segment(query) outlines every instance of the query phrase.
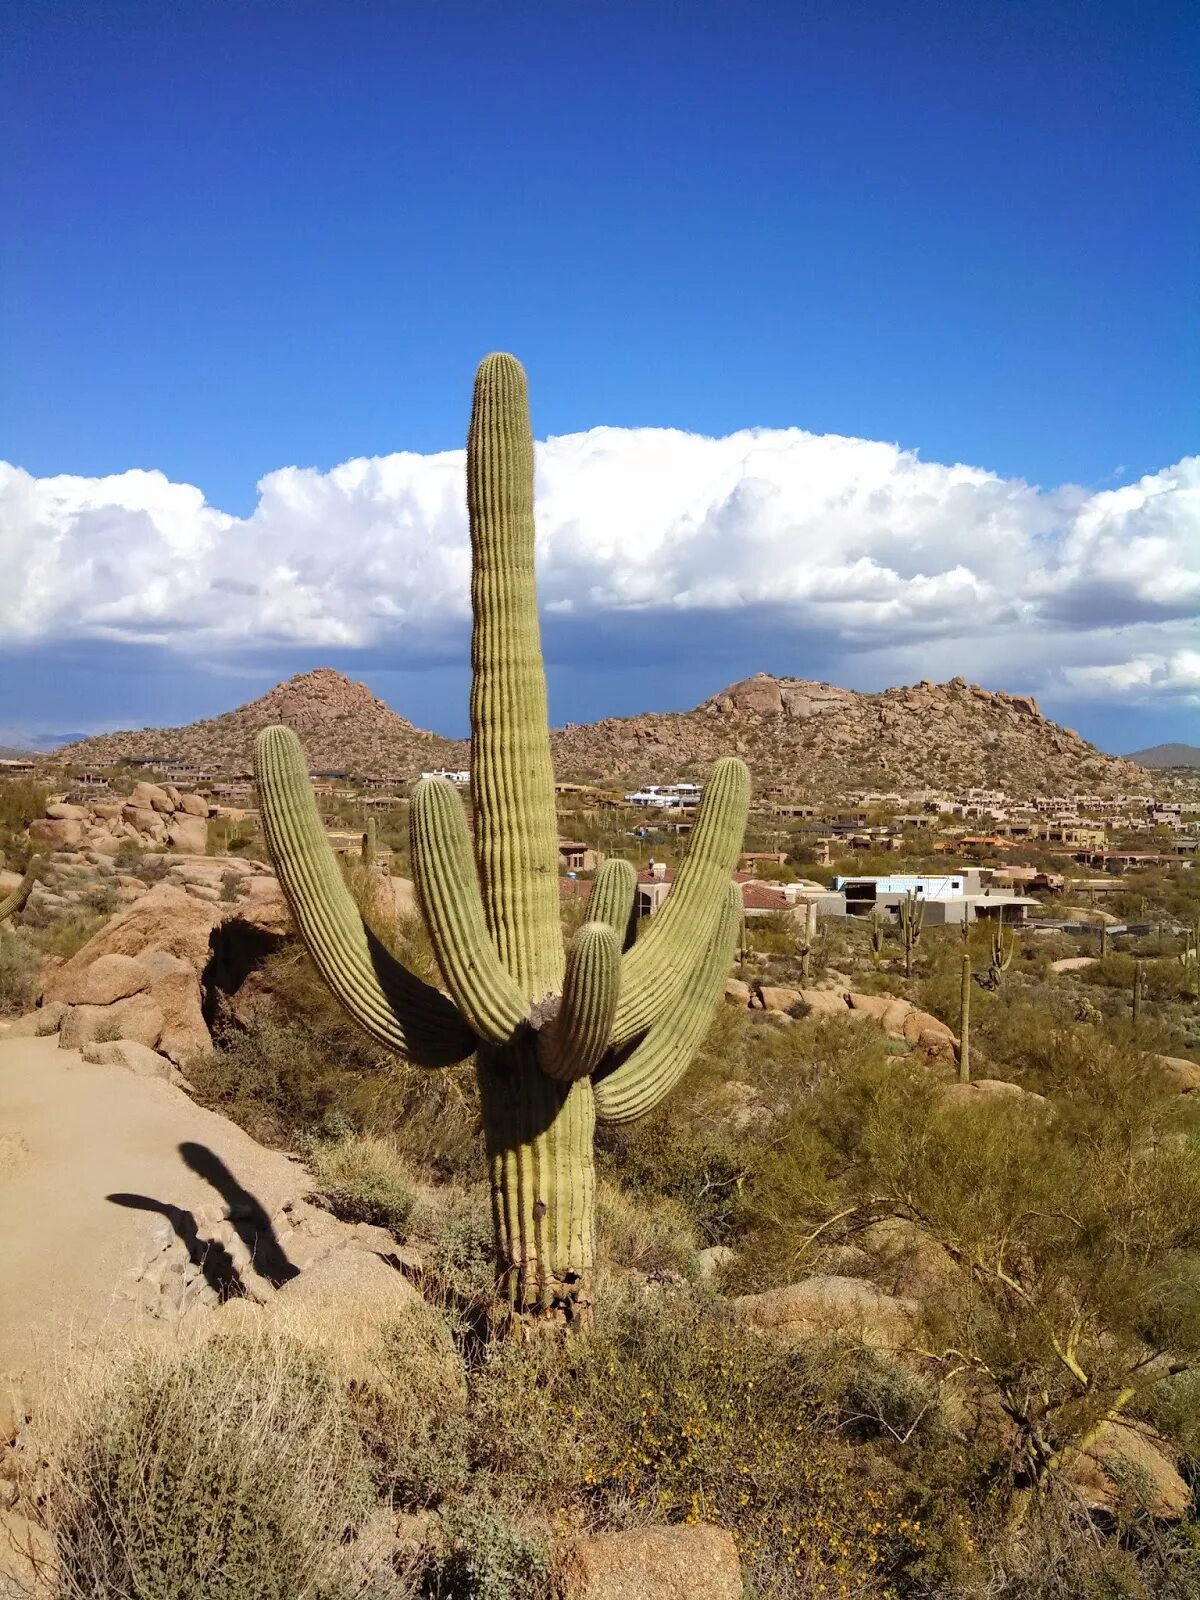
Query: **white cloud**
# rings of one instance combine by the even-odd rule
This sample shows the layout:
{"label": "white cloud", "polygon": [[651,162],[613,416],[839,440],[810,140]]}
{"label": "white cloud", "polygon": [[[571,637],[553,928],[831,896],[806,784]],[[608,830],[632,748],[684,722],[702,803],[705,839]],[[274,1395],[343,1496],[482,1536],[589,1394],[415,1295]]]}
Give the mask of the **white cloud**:
{"label": "white cloud", "polygon": [[[995,682],[1133,698],[1200,697],[1200,456],[1128,485],[1094,494],[1069,486],[1048,492],[969,466],[931,463],[889,444],[792,430],[751,430],[716,440],[671,430],[600,428],[546,441],[538,450],[539,578],[543,605],[556,620],[651,612],[682,621],[698,612],[769,611],[775,626],[820,636],[830,668],[868,659],[881,677],[963,672]],[[352,460],[329,472],[287,467],[263,477],[254,513],[239,519],[208,505],[199,489],[142,470],[96,479],[65,476],[41,479],[0,463],[0,631],[8,643],[90,639],[154,642],[194,655],[227,656],[263,643],[346,648],[385,646],[412,657],[460,627],[468,611],[468,565],[462,451]]]}

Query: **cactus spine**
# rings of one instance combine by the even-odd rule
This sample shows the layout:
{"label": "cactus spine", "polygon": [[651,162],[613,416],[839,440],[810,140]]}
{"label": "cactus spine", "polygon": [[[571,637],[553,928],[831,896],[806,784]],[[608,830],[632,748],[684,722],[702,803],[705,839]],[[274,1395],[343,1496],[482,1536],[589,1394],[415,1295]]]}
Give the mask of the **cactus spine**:
{"label": "cactus spine", "polygon": [[42,858],[35,856],[30,861],[20,882],[14,890],[0,902],[0,923],[23,910],[29,899],[34,885],[38,879],[42,866]]}
{"label": "cactus spine", "polygon": [[961,964],[960,1005],[960,1044],[958,1080],[962,1083],[970,1083],[970,1061],[969,1044],[971,980],[971,965],[969,955],[963,954]]}
{"label": "cactus spine", "polygon": [[595,1125],[639,1118],[659,1103],[681,1076],[715,1011],[737,940],[742,903],[730,876],[741,849],[749,795],[749,772],[736,758],[719,762],[709,781],[685,861],[665,905],[634,944],[632,934],[636,879],[628,862],[606,861],[593,884],[585,923],[564,950],[559,911],[557,829],[534,579],[533,450],[524,372],[512,356],[492,355],[477,372],[467,452],[467,480],[472,556],[471,786],[475,825],[472,842],[458,793],[445,780],[424,779],[412,797],[410,837],[415,887],[447,992],[426,984],[389,956],[364,926],[324,839],[299,741],[285,728],[266,729],[256,744],[256,772],[269,850],[302,935],[332,992],[368,1032],[411,1061],[436,1067],[475,1056],[489,1169],[499,1284],[513,1311],[587,1324],[593,1299]]}
{"label": "cactus spine", "polygon": [[924,919],[924,901],[910,890],[899,903],[898,913],[902,940],[905,953],[905,976],[912,977],[912,953],[920,940]]}

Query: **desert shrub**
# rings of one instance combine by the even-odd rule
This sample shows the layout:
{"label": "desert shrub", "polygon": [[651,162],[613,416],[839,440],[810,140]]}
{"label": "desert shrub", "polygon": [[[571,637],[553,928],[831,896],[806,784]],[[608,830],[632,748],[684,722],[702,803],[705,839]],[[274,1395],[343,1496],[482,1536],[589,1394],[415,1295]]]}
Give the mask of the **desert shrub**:
{"label": "desert shrub", "polygon": [[[606,1526],[707,1519],[731,1529],[744,1564],[750,1593],[775,1596],[883,1596],[913,1564],[930,1560],[930,1544],[901,1476],[879,1455],[856,1450],[840,1436],[823,1354],[786,1346],[746,1328],[722,1304],[679,1290],[652,1296],[614,1292],[601,1304],[594,1336],[561,1349],[496,1345],[472,1379],[471,1408],[476,1472],[522,1487],[529,1502],[551,1507],[573,1502],[590,1523]],[[947,1550],[937,1556],[943,1578],[964,1555]]]}
{"label": "desert shrub", "polygon": [[314,1146],[308,1158],[313,1177],[315,1194],[336,1216],[350,1222],[365,1222],[383,1227],[402,1237],[416,1201],[416,1189],[392,1142],[371,1134],[351,1134],[331,1142]]}
{"label": "desert shrub", "polygon": [[440,1540],[428,1553],[422,1593],[429,1600],[506,1600],[519,1595],[525,1600],[535,1600],[548,1592],[550,1568],[549,1549],[544,1539],[523,1530],[499,1508],[485,1502],[460,1505],[445,1519]]}
{"label": "desert shrub", "polygon": [[493,1298],[495,1286],[495,1244],[489,1192],[483,1183],[465,1189],[451,1184],[422,1194],[412,1218],[412,1233],[420,1239],[427,1294],[461,1306],[486,1306]]}
{"label": "desert shrub", "polygon": [[388,1323],[373,1336],[366,1360],[358,1365],[370,1375],[351,1384],[348,1399],[351,1412],[372,1460],[376,1486],[394,1508],[415,1509],[438,1503],[466,1486],[468,1465],[467,1383],[449,1321],[419,1302],[411,1315]]}
{"label": "desert shrub", "polygon": [[30,777],[15,777],[0,781],[0,854],[9,869],[24,871],[34,850],[26,832],[30,823],[44,815],[49,791]]}
{"label": "desert shrub", "polygon": [[602,1181],[598,1187],[596,1216],[599,1256],[610,1263],[658,1277],[671,1274],[686,1276],[695,1270],[698,1245],[695,1230],[683,1206],[670,1198],[660,1197],[649,1204],[639,1201],[613,1184]]}
{"label": "desert shrub", "polygon": [[40,955],[27,934],[0,923],[0,1015],[18,1015],[30,1010],[38,996]]}
{"label": "desert shrub", "polygon": [[227,869],[222,875],[220,889],[221,900],[225,902],[236,902],[243,897],[246,891],[246,881],[243,875]]}
{"label": "desert shrub", "polygon": [[597,1141],[602,1170],[610,1166],[619,1184],[648,1201],[668,1200],[677,1203],[705,1244],[729,1242],[736,1226],[742,1185],[747,1168],[747,1154],[728,1132],[698,1127],[666,1107],[629,1126],[601,1130]]}
{"label": "desert shrub", "polygon": [[55,917],[45,926],[31,929],[31,936],[42,953],[68,959],[83,948],[108,919],[106,914],[89,907],[76,906]]}
{"label": "desert shrub", "polygon": [[220,1339],[196,1349],[136,1355],[115,1369],[83,1408],[63,1447],[50,1498],[50,1524],[61,1565],[61,1594],[74,1600],[134,1595],[143,1600],[281,1600],[341,1600],[352,1593],[346,1544],[364,1520],[371,1501],[368,1462],[338,1385],[317,1355],[292,1343]]}

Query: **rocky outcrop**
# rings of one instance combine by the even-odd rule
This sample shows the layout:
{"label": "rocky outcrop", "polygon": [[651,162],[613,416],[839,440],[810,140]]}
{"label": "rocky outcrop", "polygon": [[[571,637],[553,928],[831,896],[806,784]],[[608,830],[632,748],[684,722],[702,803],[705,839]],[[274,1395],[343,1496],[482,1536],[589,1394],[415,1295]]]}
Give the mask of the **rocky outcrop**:
{"label": "rocky outcrop", "polygon": [[29,835],[36,847],[62,851],[90,850],[110,857],[124,852],[169,847],[188,854],[203,855],[207,849],[207,821],[211,807],[203,796],[179,792],[175,787],[142,782],[137,784],[126,800],[96,800],[85,804],[49,803],[44,817],[30,824]]}
{"label": "rocky outcrop", "polygon": [[874,995],[832,990],[743,984],[729,979],[725,986],[725,1003],[792,1016],[810,1015],[850,1017],[875,1021],[887,1036],[914,1045],[927,1063],[954,1063],[957,1040],[952,1030],[938,1018],[914,1006],[906,1000],[888,994]]}
{"label": "rocky outcrop", "polygon": [[177,1066],[212,1047],[205,1014],[219,991],[235,989],[264,949],[285,935],[290,925],[286,905],[274,879],[266,879],[260,891],[231,903],[197,898],[176,885],[163,883],[145,891],[127,910],[111,919],[73,958],[49,972],[44,985],[44,1004],[29,1022],[15,1025],[21,1032],[58,1032],[61,1048],[85,1048],[126,1040],[165,1057]]}
{"label": "rocky outcrop", "polygon": [[1145,784],[1148,774],[1131,762],[1104,755],[1077,734],[1046,720],[1033,696],[990,691],[957,678],[941,685],[929,681],[868,695],[822,682],[758,674],[727,687],[689,713],[653,713],[560,730],[554,737],[556,767],[561,775],[644,781],[651,775],[697,776],[719,756],[734,751],[748,759],[758,785],[793,781],[801,770],[806,784],[822,790],[863,787],[994,785],[1014,794],[1083,789],[1128,789]]}
{"label": "rocky outcrop", "polygon": [[900,1351],[910,1345],[919,1310],[915,1300],[887,1294],[872,1283],[860,1279],[831,1275],[816,1275],[797,1283],[743,1296],[733,1302],[734,1308],[750,1325],[798,1340],[828,1334],[847,1334],[859,1340],[865,1347],[882,1351]]}

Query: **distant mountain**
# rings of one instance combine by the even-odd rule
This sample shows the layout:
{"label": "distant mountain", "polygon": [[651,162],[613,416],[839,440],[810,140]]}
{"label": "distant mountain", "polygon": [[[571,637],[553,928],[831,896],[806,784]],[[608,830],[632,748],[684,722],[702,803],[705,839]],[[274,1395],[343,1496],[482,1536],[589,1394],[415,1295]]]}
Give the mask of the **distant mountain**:
{"label": "distant mountain", "polygon": [[300,735],[312,768],[367,773],[403,774],[433,767],[463,767],[467,757],[466,743],[447,740],[419,728],[390,709],[364,686],[331,669],[321,667],[283,682],[258,699],[222,715],[183,727],[103,734],[65,746],[53,758],[76,765],[107,766],[129,759],[142,760],[160,757],[168,764],[185,763],[219,775],[251,771],[254,739],[262,728],[276,723],[291,727]]}
{"label": "distant mountain", "polygon": [[[745,755],[758,783],[831,793],[851,788],[996,787],[1013,794],[1129,789],[1144,786],[1148,774],[1128,760],[1106,756],[1075,733],[1045,719],[1033,697],[994,692],[959,679],[865,694],[824,683],[759,675],[730,686],[689,712],[646,714],[557,729],[551,736],[556,771],[561,778],[630,784],[701,776],[719,755]],[[250,770],[256,732],[273,722],[291,726],[303,739],[312,768],[405,775],[434,767],[461,767],[469,763],[468,745],[415,727],[358,683],[324,667],[288,680],[246,706],[188,727],[101,735],[62,748],[54,760],[101,766],[132,758],[192,764],[218,775]]]}
{"label": "distant mountain", "polygon": [[38,752],[25,748],[0,744],[0,760],[16,760],[36,758]]}
{"label": "distant mountain", "polygon": [[829,793],[858,788],[882,789],[993,787],[1013,795],[1131,789],[1145,785],[1147,774],[1132,762],[1105,755],[1074,732],[1045,719],[1034,697],[991,691],[958,677],[942,685],[929,681],[869,694],[818,682],[759,674],[726,688],[688,713],[644,715],[565,729],[553,735],[556,768],[562,775],[649,781],[661,775],[696,776],[722,754],[742,754],[758,782]]}
{"label": "distant mountain", "polygon": [[1200,767],[1200,747],[1182,743],[1165,743],[1143,749],[1130,754],[1126,759],[1148,768],[1158,769],[1173,767]]}

